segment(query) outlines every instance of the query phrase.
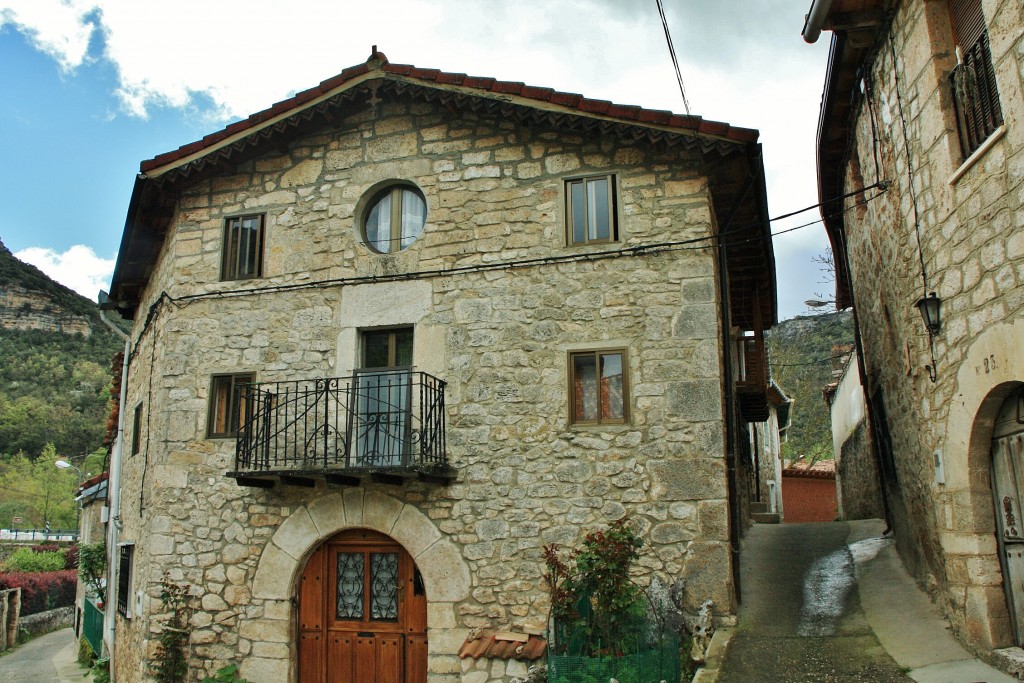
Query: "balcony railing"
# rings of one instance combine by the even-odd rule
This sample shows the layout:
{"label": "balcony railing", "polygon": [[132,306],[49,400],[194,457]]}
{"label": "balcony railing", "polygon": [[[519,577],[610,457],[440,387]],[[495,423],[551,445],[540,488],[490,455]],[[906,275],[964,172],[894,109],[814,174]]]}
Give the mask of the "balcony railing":
{"label": "balcony railing", "polygon": [[454,477],[446,458],[444,381],[422,372],[392,369],[359,371],[351,377],[250,384],[243,389],[241,399],[241,422],[237,438],[235,471],[227,473],[241,484],[268,487],[277,479],[289,484],[313,485],[317,477],[338,483],[355,484],[366,474],[394,484],[411,477],[429,480],[450,481]]}
{"label": "balcony railing", "polygon": [[949,76],[956,113],[960,143],[964,158],[969,157],[1003,122],[987,31],[983,31],[975,44],[962,55],[962,61]]}

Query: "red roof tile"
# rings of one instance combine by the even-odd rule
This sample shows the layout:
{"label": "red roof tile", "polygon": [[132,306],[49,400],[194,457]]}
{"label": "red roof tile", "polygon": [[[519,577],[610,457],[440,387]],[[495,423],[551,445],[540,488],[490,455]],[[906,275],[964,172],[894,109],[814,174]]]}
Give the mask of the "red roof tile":
{"label": "red roof tile", "polygon": [[321,96],[376,68],[382,73],[437,85],[453,85],[468,89],[499,94],[513,94],[526,99],[568,108],[587,114],[603,115],[625,123],[656,124],[722,138],[739,143],[757,142],[759,134],[756,130],[731,126],[725,122],[707,121],[698,116],[683,116],[660,110],[649,110],[638,106],[614,104],[608,101],[587,99],[578,94],[556,91],[550,88],[529,86],[519,82],[499,81],[493,78],[445,72],[436,69],[418,68],[411,65],[391,64],[383,53],[375,51],[365,63],[346,68],[338,75],[322,81],[319,85],[299,93],[243,120],[230,124],[222,130],[206,136],[200,140],[142,162],[141,171],[146,172],[201,151]]}
{"label": "red roof tile", "polygon": [[544,655],[546,648],[546,641],[543,637],[535,635],[523,636],[527,640],[509,640],[500,638],[494,632],[485,632],[468,637],[460,648],[458,656],[462,658],[514,659],[532,661],[539,659]]}

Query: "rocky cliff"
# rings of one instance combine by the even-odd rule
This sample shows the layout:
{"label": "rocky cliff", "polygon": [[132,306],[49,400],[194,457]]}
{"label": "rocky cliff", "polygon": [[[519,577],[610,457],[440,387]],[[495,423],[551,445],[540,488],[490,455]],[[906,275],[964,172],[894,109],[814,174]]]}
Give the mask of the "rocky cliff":
{"label": "rocky cliff", "polygon": [[19,260],[0,241],[0,328],[11,330],[39,330],[82,335],[89,338],[98,322],[96,312],[91,302],[69,289],[52,280],[36,268]]}

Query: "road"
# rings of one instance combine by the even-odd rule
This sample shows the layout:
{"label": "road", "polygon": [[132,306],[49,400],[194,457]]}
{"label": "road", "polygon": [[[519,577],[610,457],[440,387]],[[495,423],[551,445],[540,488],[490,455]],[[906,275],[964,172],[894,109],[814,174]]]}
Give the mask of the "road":
{"label": "road", "polygon": [[7,683],[64,683],[70,680],[83,681],[84,670],[78,668],[74,663],[75,654],[73,629],[65,628],[39,637],[12,650],[0,657],[0,681]]}

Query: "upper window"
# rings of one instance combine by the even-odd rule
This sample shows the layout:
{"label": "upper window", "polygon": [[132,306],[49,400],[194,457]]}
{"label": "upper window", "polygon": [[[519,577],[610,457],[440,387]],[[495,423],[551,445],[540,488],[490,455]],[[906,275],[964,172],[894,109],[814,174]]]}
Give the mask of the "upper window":
{"label": "upper window", "polygon": [[422,232],[425,224],[426,214],[426,203],[421,193],[410,185],[395,185],[378,192],[369,203],[363,222],[363,237],[370,248],[379,253],[390,253],[400,251],[411,245]]}
{"label": "upper window", "polygon": [[250,215],[227,219],[225,226],[221,279],[227,281],[262,277],[262,265],[264,245],[264,215]]}
{"label": "upper window", "polygon": [[143,404],[140,402],[135,408],[133,417],[132,444],[131,454],[135,455],[139,453],[141,449],[141,438],[142,418]]}
{"label": "upper window", "polygon": [[246,385],[254,381],[254,376],[250,373],[243,374],[215,375],[212,380],[208,422],[208,436],[212,438],[235,436],[244,419],[246,397],[244,392]]}
{"label": "upper window", "polygon": [[962,152],[965,158],[971,155],[1003,122],[987,30],[980,0],[949,0],[951,22],[956,43],[957,64],[950,76]]}
{"label": "upper window", "polygon": [[578,424],[622,424],[628,420],[628,386],[626,372],[626,350],[572,352],[570,355],[571,422]]}
{"label": "upper window", "polygon": [[570,179],[566,181],[566,225],[568,242],[572,245],[613,242],[618,240],[615,203],[615,179],[613,175],[598,176]]}

